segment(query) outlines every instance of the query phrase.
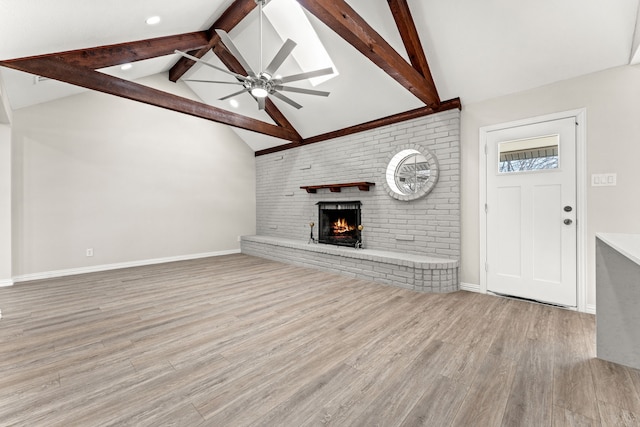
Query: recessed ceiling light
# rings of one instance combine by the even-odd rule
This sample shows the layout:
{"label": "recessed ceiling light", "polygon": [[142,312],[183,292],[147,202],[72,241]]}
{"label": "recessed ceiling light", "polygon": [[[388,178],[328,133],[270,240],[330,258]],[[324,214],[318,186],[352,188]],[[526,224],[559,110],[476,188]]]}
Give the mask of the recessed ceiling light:
{"label": "recessed ceiling light", "polygon": [[148,18],[147,18],[145,22],[149,25],[155,25],[159,23],[160,23],[161,19],[159,16],[153,16]]}
{"label": "recessed ceiling light", "polygon": [[121,65],[121,70],[125,71],[131,69],[133,67],[132,64],[128,63]]}
{"label": "recessed ceiling light", "polygon": [[238,108],[239,104],[239,102],[237,100],[233,99],[230,100],[230,105],[234,108]]}

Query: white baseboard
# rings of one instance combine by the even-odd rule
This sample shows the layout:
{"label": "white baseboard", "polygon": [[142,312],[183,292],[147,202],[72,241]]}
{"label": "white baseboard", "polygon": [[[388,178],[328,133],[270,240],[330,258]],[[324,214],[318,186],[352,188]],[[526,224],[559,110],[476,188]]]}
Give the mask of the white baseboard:
{"label": "white baseboard", "polygon": [[0,287],[8,287],[13,285],[14,283],[14,281],[10,279],[6,279],[8,280],[0,280]]}
{"label": "white baseboard", "polygon": [[461,290],[473,292],[481,293],[480,289],[480,285],[476,284],[472,284],[468,283],[460,282],[459,289]]}
{"label": "white baseboard", "polygon": [[[22,282],[36,280],[69,276],[90,273],[119,269],[151,265],[171,262],[197,259],[211,257],[221,256],[240,253],[240,249],[223,251],[195,254],[172,257],[145,260],[101,265],[71,269],[29,274],[14,277],[12,283]],[[1,287],[3,282],[0,282]]]}
{"label": "white baseboard", "polygon": [[596,314],[596,305],[592,304],[588,304],[587,303],[585,312],[589,314]]}

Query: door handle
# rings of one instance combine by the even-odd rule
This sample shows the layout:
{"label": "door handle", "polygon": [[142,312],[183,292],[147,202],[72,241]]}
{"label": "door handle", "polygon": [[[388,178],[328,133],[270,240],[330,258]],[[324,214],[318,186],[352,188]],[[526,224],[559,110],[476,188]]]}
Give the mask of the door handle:
{"label": "door handle", "polygon": [[571,225],[573,221],[570,219],[564,219],[564,221],[563,221],[565,225]]}

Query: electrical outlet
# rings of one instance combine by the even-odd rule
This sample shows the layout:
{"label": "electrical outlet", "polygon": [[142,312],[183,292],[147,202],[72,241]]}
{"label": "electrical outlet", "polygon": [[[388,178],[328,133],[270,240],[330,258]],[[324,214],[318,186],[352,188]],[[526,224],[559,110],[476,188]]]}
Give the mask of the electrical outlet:
{"label": "electrical outlet", "polygon": [[89,257],[93,257],[94,253],[93,252],[93,248],[87,248],[86,251],[86,256]]}

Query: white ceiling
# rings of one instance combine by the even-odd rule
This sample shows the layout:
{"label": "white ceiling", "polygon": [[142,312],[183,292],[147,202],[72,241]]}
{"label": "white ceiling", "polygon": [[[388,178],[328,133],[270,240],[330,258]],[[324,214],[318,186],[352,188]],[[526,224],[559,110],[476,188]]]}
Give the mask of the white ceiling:
{"label": "white ceiling", "polygon": [[[539,0],[530,2],[507,0],[408,0],[441,100],[460,97],[463,105],[626,64],[640,59],[636,52],[640,38],[635,32],[639,0]],[[132,41],[208,29],[233,0],[114,0],[99,2],[80,0],[61,0],[45,2],[33,0],[0,0],[0,60]],[[309,137],[424,106],[421,102],[314,17],[306,14],[332,58],[341,75],[313,88],[332,92],[328,98],[297,94],[286,94],[305,107],[298,111],[278,99],[273,101],[303,137]],[[1,73],[11,105],[15,109],[78,93],[84,90],[54,81],[35,83],[33,76],[3,68]],[[407,57],[386,0],[346,0],[350,5],[403,56]],[[258,111],[254,100],[247,94],[238,96],[239,108],[216,99],[238,90],[237,86],[196,83],[187,83],[198,97],[209,104],[270,122],[267,114]],[[257,11],[253,11],[230,35],[250,64],[258,55]],[[138,62],[126,73],[118,68],[103,71],[129,79],[167,72],[177,60],[176,55]],[[288,142],[246,131],[237,131],[255,151]],[[264,56],[268,62],[283,42],[272,27],[265,21]],[[229,76],[206,67],[195,66],[184,78],[229,80]],[[286,75],[301,72],[294,60],[288,59],[278,74]],[[158,26],[146,26],[145,18],[157,14],[163,19]],[[212,53],[204,57],[209,62],[223,66]],[[290,85],[312,88],[307,82]]]}

